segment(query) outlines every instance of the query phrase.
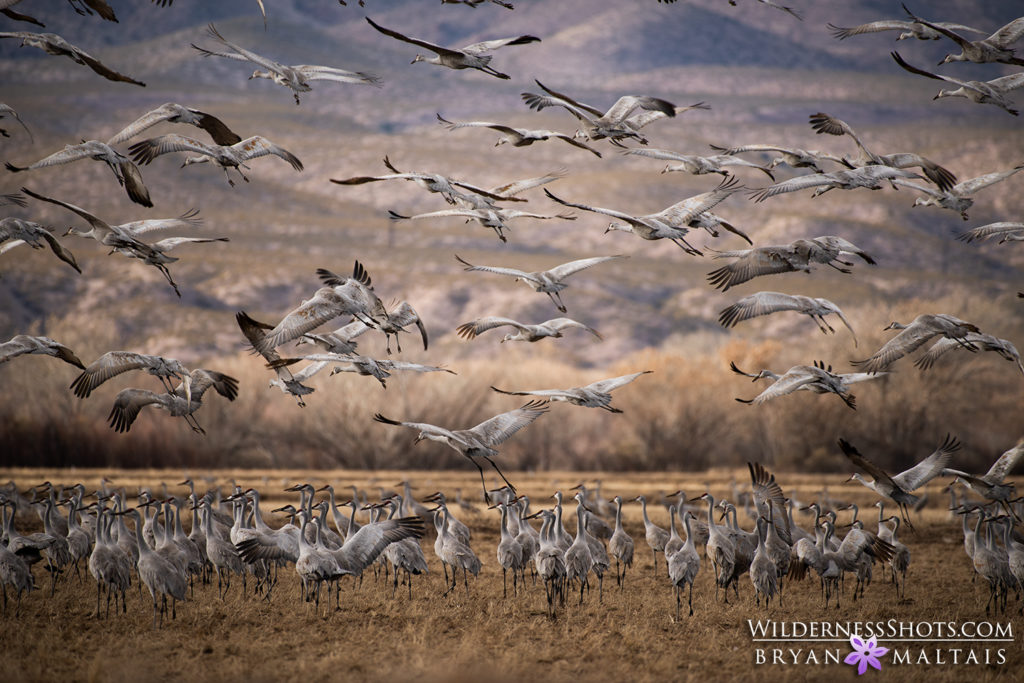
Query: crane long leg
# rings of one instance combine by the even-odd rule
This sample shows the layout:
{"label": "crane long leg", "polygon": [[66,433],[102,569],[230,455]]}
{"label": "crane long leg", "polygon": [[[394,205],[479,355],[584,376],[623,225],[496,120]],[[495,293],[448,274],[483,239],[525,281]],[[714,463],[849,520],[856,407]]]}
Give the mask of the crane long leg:
{"label": "crane long leg", "polygon": [[483,456],[485,460],[487,460],[497,472],[511,491],[514,496],[516,493],[516,489],[509,481],[501,471],[496,464],[491,458],[487,456]]}

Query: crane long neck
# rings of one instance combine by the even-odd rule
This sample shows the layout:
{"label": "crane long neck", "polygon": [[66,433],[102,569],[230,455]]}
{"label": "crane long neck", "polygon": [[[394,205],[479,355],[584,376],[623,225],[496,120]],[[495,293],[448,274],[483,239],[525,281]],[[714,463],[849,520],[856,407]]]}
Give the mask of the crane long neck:
{"label": "crane long neck", "polygon": [[137,512],[134,515],[136,524],[134,530],[135,538],[139,551],[140,557],[152,554],[152,550],[144,540],[142,530],[142,521]]}
{"label": "crane long neck", "polygon": [[621,499],[616,499],[616,506],[615,527],[616,531],[622,531],[622,503]]}

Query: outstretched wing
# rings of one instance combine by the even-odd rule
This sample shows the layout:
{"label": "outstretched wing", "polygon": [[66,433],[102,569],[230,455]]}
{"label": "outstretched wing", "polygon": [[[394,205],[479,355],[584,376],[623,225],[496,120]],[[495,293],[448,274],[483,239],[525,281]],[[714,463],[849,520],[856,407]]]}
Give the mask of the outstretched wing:
{"label": "outstretched wing", "polygon": [[561,280],[580,271],[608,261],[629,257],[625,255],[611,255],[613,256],[596,257],[576,260],[559,265],[547,271],[555,280]]}
{"label": "outstretched wing", "polygon": [[636,217],[616,210],[597,207],[571,202],[561,199],[545,188],[544,192],[547,197],[560,204],[590,212],[611,216],[627,222],[631,224],[638,222]]}
{"label": "outstretched wing", "polygon": [[505,38],[483,41],[460,48],[460,51],[470,55],[479,56],[505,46],[526,44],[536,42],[540,42],[541,39],[530,35],[521,35],[516,37]]}
{"label": "outstretched wing", "polygon": [[261,136],[253,136],[233,146],[233,148],[239,150],[243,159],[246,160],[268,155],[275,155],[285,160],[297,171],[303,171],[303,164],[296,156],[287,150],[273,143],[269,140]]}
{"label": "outstretched wing", "polygon": [[989,484],[997,484],[1002,483],[1007,474],[1014,468],[1024,454],[1024,439],[1021,439],[1015,446],[1002,454],[982,478]]}
{"label": "outstretched wing", "polygon": [[630,383],[642,375],[651,373],[654,371],[647,370],[617,377],[600,380],[592,383],[583,388],[602,393],[608,393],[625,385]]}
{"label": "outstretched wing", "polygon": [[87,366],[69,386],[78,398],[86,398],[99,386],[113,377],[132,370],[154,367],[156,363],[161,363],[166,360],[156,356],[126,351],[111,351],[104,354]]}
{"label": "outstretched wing", "polygon": [[493,417],[477,425],[469,430],[486,444],[493,447],[504,442],[518,431],[531,423],[543,414],[549,410],[547,401],[532,401],[519,408]]}
{"label": "outstretched wing", "polygon": [[132,159],[137,163],[145,165],[150,163],[158,156],[169,153],[178,152],[193,152],[207,156],[216,157],[220,154],[218,149],[195,139],[176,134],[169,134],[136,142],[129,149]]}
{"label": "outstretched wing", "polygon": [[570,328],[582,329],[592,334],[599,339],[603,339],[597,331],[589,326],[573,319],[561,317],[545,321],[542,325],[550,327],[558,331]]}
{"label": "outstretched wing", "polygon": [[943,442],[934,452],[917,464],[892,478],[903,490],[911,492],[920,487],[935,477],[939,475],[949,462],[954,452],[960,450],[961,446],[960,442],[951,435],[947,434]]}
{"label": "outstretched wing", "polygon": [[410,37],[393,30],[383,27],[377,24],[370,18],[366,17],[367,22],[378,31],[388,36],[398,40],[419,46],[443,56],[444,55],[460,55],[461,51],[455,50],[419,39]]}
{"label": "outstretched wing", "polygon": [[454,258],[466,266],[463,270],[470,271],[476,271],[487,272],[511,276],[513,277],[526,279],[532,281],[536,280],[535,276],[531,273],[515,269],[501,267],[473,265],[463,259],[456,254]]}
{"label": "outstretched wing", "polygon": [[108,423],[115,431],[123,433],[129,431],[142,408],[148,405],[159,404],[167,407],[174,403],[176,397],[166,394],[157,394],[151,391],[133,388],[127,388],[117,394],[108,419]]}
{"label": "outstretched wing", "polygon": [[844,454],[851,462],[856,467],[869,475],[877,482],[886,482],[897,491],[903,491],[900,487],[889,474],[867,459],[863,457],[855,447],[844,439],[840,438],[838,442],[841,449]]}
{"label": "outstretched wing", "polygon": [[719,254],[715,257],[734,257],[738,260],[708,273],[707,279],[710,284],[725,291],[734,286],[738,285],[758,276],[794,271],[793,266],[788,259],[784,258],[781,252],[786,247],[763,247],[747,250],[741,250]]}
{"label": "outstretched wing", "polygon": [[466,339],[473,339],[480,334],[492,329],[503,326],[511,326],[524,331],[528,329],[528,327],[512,319],[503,317],[492,316],[475,319],[476,320],[462,324],[457,329],[457,334]]}

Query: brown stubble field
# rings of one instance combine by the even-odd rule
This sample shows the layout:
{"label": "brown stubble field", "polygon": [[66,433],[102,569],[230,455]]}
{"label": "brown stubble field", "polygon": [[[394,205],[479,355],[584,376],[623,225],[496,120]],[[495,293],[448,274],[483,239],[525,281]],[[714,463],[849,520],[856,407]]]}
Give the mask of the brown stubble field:
{"label": "brown stubble field", "polygon": [[[863,600],[851,601],[852,579],[844,588],[841,608],[823,608],[816,577],[787,585],[783,605],[755,609],[749,576],[741,576],[739,600],[726,605],[715,599],[710,565],[703,559],[694,594],[694,616],[675,620],[673,599],[661,556],[654,574],[637,502],[624,507],[625,527],[637,544],[636,560],[622,591],[607,574],[603,604],[594,589],[579,607],[574,596],[549,619],[542,586],[529,582],[518,598],[502,599],[501,574],[494,555],[497,538],[497,514],[476,501],[472,514],[453,505],[453,513],[472,527],[474,548],[484,564],[480,575],[445,598],[441,567],[432,549],[432,529],[422,543],[431,574],[414,578],[412,600],[402,585],[393,599],[389,585],[368,570],[361,585],[344,580],[340,610],[315,615],[311,604],[300,603],[298,580],[292,568],[282,570],[270,604],[233,586],[225,601],[218,601],[214,587],[196,587],[196,597],[178,608],[178,617],[153,630],[150,598],[130,589],[127,614],[96,621],[94,585],[74,578],[59,583],[54,599],[47,598],[48,579],[35,572],[42,589],[24,599],[21,616],[0,619],[0,680],[136,680],[143,676],[163,679],[220,680],[242,676],[254,680],[601,680],[717,680],[750,678],[808,680],[856,676],[845,664],[754,666],[755,649],[746,620],[804,621],[983,621],[987,587],[971,580],[973,572],[963,551],[958,522],[949,519],[940,485],[931,485],[929,507],[914,516],[917,531],[899,534],[912,551],[906,599],[899,601],[879,566]],[[479,500],[479,481],[474,471],[450,472],[249,470],[207,472],[220,484],[233,480],[267,493],[265,509],[290,499],[277,492],[296,480],[360,486],[371,494],[408,476],[421,498],[438,488],[452,494],[457,486],[473,501]],[[701,473],[604,473],[603,493],[655,497],[681,486],[692,498],[707,489],[718,496],[729,495],[733,479],[745,489],[746,471],[712,470]],[[47,480],[97,485],[102,474],[133,491],[138,486],[174,485],[189,471],[22,470],[0,471],[24,487]],[[883,657],[883,673],[905,680],[988,680],[1012,675],[1024,665],[1024,652],[1015,643],[1006,645],[1004,665],[902,666],[895,670]],[[845,476],[778,473],[787,494],[805,502],[816,499],[825,483],[833,496],[860,504],[873,529],[873,496],[857,484],[841,485]],[[541,508],[554,488],[567,491],[587,474],[561,471],[540,473],[509,472],[509,478]],[[1015,637],[1023,624],[1012,594],[1006,614],[992,615],[991,621],[1011,622]],[[650,506],[652,521],[667,527],[668,517],[663,506]],[[18,518],[22,531],[39,523],[35,516]],[[567,504],[566,527],[574,528],[574,518]],[[851,648],[838,642],[842,658]],[[741,511],[741,526],[751,526]]]}

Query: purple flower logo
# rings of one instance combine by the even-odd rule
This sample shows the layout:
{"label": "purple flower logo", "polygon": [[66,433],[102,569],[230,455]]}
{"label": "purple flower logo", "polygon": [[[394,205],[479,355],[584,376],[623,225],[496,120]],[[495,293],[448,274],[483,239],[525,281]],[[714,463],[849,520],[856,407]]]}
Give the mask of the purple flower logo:
{"label": "purple flower logo", "polygon": [[886,654],[890,649],[878,646],[874,637],[865,642],[855,635],[850,637],[850,644],[855,650],[845,657],[844,663],[858,666],[857,671],[858,675],[863,675],[867,670],[868,664],[880,672],[881,666],[880,657]]}

